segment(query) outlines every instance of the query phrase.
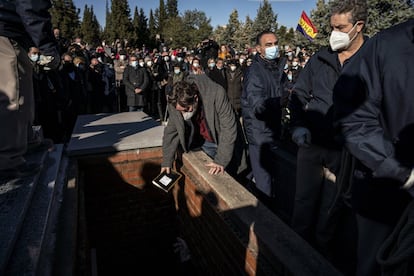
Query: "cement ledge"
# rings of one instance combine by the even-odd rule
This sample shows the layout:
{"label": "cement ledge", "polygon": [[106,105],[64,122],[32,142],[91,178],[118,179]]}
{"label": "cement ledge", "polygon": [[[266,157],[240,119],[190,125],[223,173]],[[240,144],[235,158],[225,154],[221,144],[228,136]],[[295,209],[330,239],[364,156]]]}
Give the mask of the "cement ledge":
{"label": "cement ledge", "polygon": [[279,263],[283,265],[285,270],[292,275],[342,275],[334,267],[280,219],[245,188],[226,173],[222,175],[210,175],[204,164],[211,160],[203,151],[185,153],[182,157],[183,165],[182,169],[189,172],[188,177],[194,177],[196,172],[197,178],[194,182],[200,190],[206,194],[212,192],[217,197],[218,201],[216,208],[217,212],[225,215],[227,219],[225,221],[232,224],[228,226],[237,230],[237,228],[241,229],[240,233],[246,232],[242,229],[250,229],[249,236],[242,239],[248,241],[245,247],[256,255],[266,259],[268,263]]}

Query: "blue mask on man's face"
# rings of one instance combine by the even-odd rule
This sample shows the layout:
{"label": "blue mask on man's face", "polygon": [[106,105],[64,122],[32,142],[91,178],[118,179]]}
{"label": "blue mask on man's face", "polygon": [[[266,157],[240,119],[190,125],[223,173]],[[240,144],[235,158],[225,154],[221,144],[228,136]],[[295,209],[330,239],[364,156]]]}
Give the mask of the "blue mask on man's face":
{"label": "blue mask on man's face", "polygon": [[276,46],[273,46],[265,48],[265,58],[269,60],[272,60],[277,58],[278,54],[278,46],[274,45]]}

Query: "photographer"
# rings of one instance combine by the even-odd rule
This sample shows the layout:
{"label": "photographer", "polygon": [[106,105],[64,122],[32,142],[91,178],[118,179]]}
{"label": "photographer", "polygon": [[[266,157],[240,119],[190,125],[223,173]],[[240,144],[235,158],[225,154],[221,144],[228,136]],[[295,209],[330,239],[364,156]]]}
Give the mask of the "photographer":
{"label": "photographer", "polygon": [[200,53],[202,58],[201,59],[201,64],[203,68],[207,68],[207,63],[209,58],[217,59],[218,56],[219,46],[215,41],[208,38],[206,38],[201,42],[201,46]]}
{"label": "photographer", "polygon": [[44,137],[52,139],[56,143],[60,143],[62,138],[62,134],[59,127],[58,114],[57,110],[58,92],[56,88],[59,78],[55,70],[50,70],[47,66],[46,68],[44,62],[44,57],[40,52],[39,48],[30,46],[28,54],[30,60],[33,66],[33,86],[35,111],[33,125],[41,125]]}

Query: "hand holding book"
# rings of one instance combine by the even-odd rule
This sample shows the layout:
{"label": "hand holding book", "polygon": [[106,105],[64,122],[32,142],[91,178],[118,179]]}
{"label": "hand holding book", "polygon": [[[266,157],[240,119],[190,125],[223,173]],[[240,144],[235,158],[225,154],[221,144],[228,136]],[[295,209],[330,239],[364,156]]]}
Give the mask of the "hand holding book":
{"label": "hand holding book", "polygon": [[167,192],[175,185],[182,176],[181,174],[175,171],[168,168],[168,170],[163,168],[160,173],[157,177],[153,179],[152,183],[159,188]]}

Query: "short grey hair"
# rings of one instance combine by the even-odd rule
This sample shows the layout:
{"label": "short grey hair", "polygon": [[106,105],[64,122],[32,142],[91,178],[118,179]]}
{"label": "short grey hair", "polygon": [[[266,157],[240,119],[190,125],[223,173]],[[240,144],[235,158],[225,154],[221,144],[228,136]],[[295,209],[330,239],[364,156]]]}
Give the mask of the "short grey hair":
{"label": "short grey hair", "polygon": [[367,1],[365,0],[333,0],[335,1],[330,1],[329,5],[330,7],[330,16],[332,16],[336,14],[342,14],[350,12],[352,16],[351,21],[350,23],[354,24],[358,21],[363,21],[366,23],[368,15],[367,6]]}

